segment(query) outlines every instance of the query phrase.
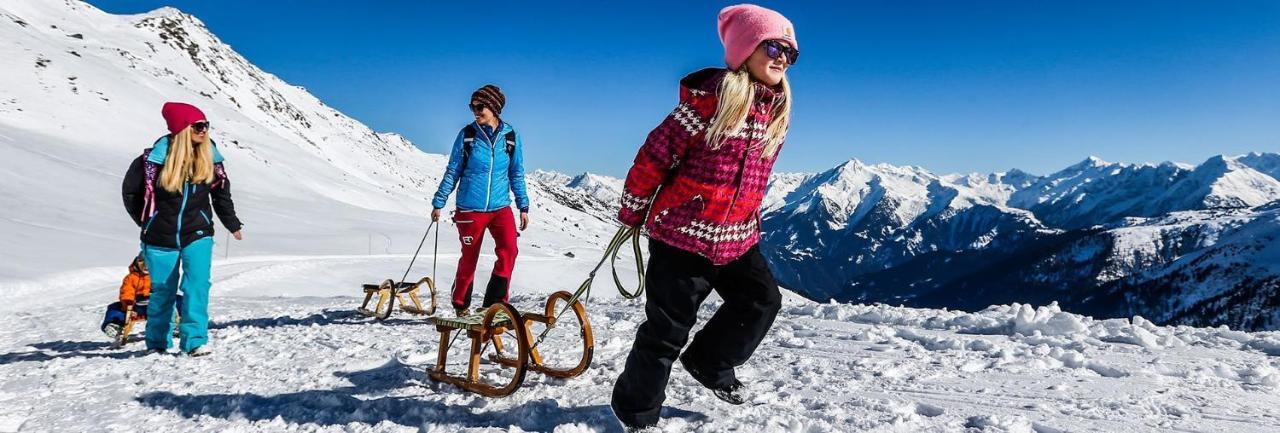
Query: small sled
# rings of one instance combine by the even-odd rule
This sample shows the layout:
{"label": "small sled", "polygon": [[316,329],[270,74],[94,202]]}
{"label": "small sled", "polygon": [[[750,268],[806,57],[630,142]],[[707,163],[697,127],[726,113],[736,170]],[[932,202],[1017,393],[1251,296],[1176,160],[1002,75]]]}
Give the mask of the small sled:
{"label": "small sled", "polygon": [[119,333],[112,342],[111,348],[118,349],[127,344],[133,326],[138,320],[133,312],[133,307],[131,306],[124,310],[125,318],[125,322]]}
{"label": "small sled", "polygon": [[[424,315],[429,316],[434,314],[437,308],[436,289],[434,282],[430,277],[424,277],[416,283],[401,282],[397,283],[389,278],[380,284],[363,284],[363,291],[365,295],[363,303],[357,310],[360,314],[382,320],[389,318],[395,305],[387,305],[393,298],[399,301],[400,309],[410,314],[420,316]],[[424,285],[429,289],[430,301],[430,307],[425,309],[419,295],[420,290]],[[378,298],[376,305],[373,310],[367,309],[375,294]],[[406,295],[411,303],[405,300]]]}
{"label": "small sled", "polygon": [[[590,324],[582,303],[567,291],[559,291],[549,296],[543,314],[528,313],[521,315],[511,304],[501,303],[492,305],[482,313],[456,318],[432,317],[431,321],[440,333],[439,351],[436,366],[427,374],[432,380],[451,384],[468,391],[488,397],[504,397],[512,394],[522,385],[526,372],[532,371],[558,378],[571,378],[582,374],[589,366],[593,356],[594,342]],[[561,314],[571,311],[576,319],[577,333],[582,340],[582,357],[572,356],[566,361],[544,359],[537,347],[549,331],[556,327],[575,326],[564,322],[556,315],[556,305],[559,301],[568,304]],[[460,334],[464,331],[471,341],[466,377],[452,376],[446,372],[447,357],[454,331]],[[494,351],[488,354],[488,360],[511,372],[509,377],[496,379],[498,383],[490,383],[480,378],[481,359],[491,345]],[[541,323],[546,329],[535,342],[530,342],[534,323]],[[512,337],[509,344],[503,340],[503,334]]]}
{"label": "small sled", "polygon": [[[131,306],[124,310],[125,316],[125,322],[121,329],[120,333],[113,340],[111,346],[114,349],[119,349],[126,345],[135,323],[141,321],[145,321],[145,319],[139,319],[133,311],[133,307]],[[180,323],[180,315],[176,313],[174,323],[176,324]],[[174,336],[178,337],[178,328],[175,326],[173,330]]]}
{"label": "small sled", "polygon": [[[364,284],[362,288],[365,295],[362,305],[357,310],[360,314],[380,321],[389,318],[393,311],[397,299],[402,310],[411,314],[421,316],[427,316],[434,315],[437,307],[437,290],[435,284],[435,264],[438,256],[439,236],[438,222],[433,221],[428,227],[404,274],[398,283],[394,280],[388,279],[379,284]],[[433,266],[432,277],[424,277],[416,283],[407,283],[406,280],[414,265],[432,229],[436,231],[436,252],[433,256]],[[418,293],[424,284],[430,289],[430,309],[424,307]],[[375,293],[379,297],[374,310],[367,309]],[[412,304],[406,302],[403,296],[407,295]]]}

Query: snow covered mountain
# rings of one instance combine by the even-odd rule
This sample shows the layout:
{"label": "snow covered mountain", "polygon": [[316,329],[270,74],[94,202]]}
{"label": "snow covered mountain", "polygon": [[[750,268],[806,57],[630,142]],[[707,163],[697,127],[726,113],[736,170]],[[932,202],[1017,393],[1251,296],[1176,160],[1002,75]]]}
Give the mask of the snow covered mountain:
{"label": "snow covered mountain", "polygon": [[1042,178],[1014,170],[1003,174],[936,176],[915,167],[866,166],[854,161],[814,177],[773,205],[765,216],[765,246],[783,283],[814,299],[903,303],[920,306],[977,309],[999,303],[1060,301],[1070,310],[1107,317],[1142,315],[1164,323],[1242,326],[1250,330],[1279,328],[1272,306],[1280,303],[1280,295],[1272,287],[1280,277],[1274,256],[1255,255],[1267,229],[1276,227],[1275,214],[1266,205],[1280,199],[1280,181],[1275,176],[1279,154],[1255,153],[1238,157],[1215,156],[1198,166],[1170,163],[1155,165],[1112,164],[1093,158]]}
{"label": "snow covered mountain", "polygon": [[[412,252],[427,222],[428,200],[443,172],[446,156],[426,154],[398,134],[376,132],[299,88],[258,68],[213,35],[199,19],[169,7],[133,16],[111,15],[79,1],[12,0],[0,4],[0,90],[0,181],[7,186],[0,191],[0,231],[6,234],[6,248],[0,251],[0,279],[23,279],[76,269],[117,264],[135,253],[137,231],[120,207],[119,185],[128,163],[165,131],[158,109],[166,100],[197,104],[211,119],[214,138],[226,157],[238,209],[245,224],[245,241],[218,247],[220,255],[271,254],[354,254]],[[547,192],[534,187],[534,220],[527,238],[548,254],[607,235],[613,225],[547,198]],[[461,112],[458,123],[470,121]],[[439,139],[452,140],[450,131]]]}
{"label": "snow covered mountain", "polygon": [[885,164],[869,165],[854,160],[806,179],[769,208],[763,219],[764,236],[762,243],[782,283],[820,300],[838,294],[828,290],[840,287],[853,276],[894,266],[917,255],[932,251],[983,248],[1005,248],[1027,237],[1047,230],[1031,213],[1003,205],[1014,189],[1001,180],[1003,175],[979,176],[939,176],[918,167],[896,167]]}
{"label": "snow covered mountain", "polygon": [[1008,200],[1011,206],[1030,210],[1049,225],[1066,229],[1074,229],[1119,222],[1126,217],[1154,217],[1176,211],[1255,207],[1280,199],[1280,181],[1275,176],[1275,161],[1280,154],[1254,154],[1233,158],[1216,156],[1195,167],[1167,162],[1159,165],[1109,163],[1096,158],[1092,158],[1045,177],[1017,192]]}
{"label": "snow covered mountain", "polygon": [[[1048,303],[1058,301],[1070,310],[1107,317],[1142,315],[1162,323],[1209,325],[1227,324],[1248,329],[1280,329],[1274,306],[1279,304],[1277,258],[1260,254],[1266,229],[1277,227],[1274,208],[1280,204],[1280,153],[1254,153],[1237,157],[1216,156],[1197,166],[1182,164],[1114,164],[1091,158],[1045,177],[1016,170],[988,175],[936,175],[922,168],[869,165],[855,159],[819,174],[785,173],[774,175],[764,204],[763,247],[781,283],[814,300],[903,303],[917,306],[980,309],[988,305],[1016,302]],[[577,206],[616,212],[617,194],[594,195],[585,190],[558,193],[572,203],[601,202]],[[575,190],[573,180],[561,174],[548,182]],[[594,181],[616,189],[620,180],[593,176]]]}
{"label": "snow covered mountain", "polygon": [[537,170],[527,175],[527,181],[545,193],[548,198],[559,204],[596,217],[601,220],[612,223],[619,211],[623,181],[620,179],[588,173],[572,176],[550,171]]}
{"label": "snow covered mountain", "polygon": [[1235,212],[1215,217],[1179,221],[1168,218],[1154,224],[1144,224],[1133,229],[1140,239],[1160,230],[1165,242],[1142,242],[1146,245],[1176,246],[1190,244],[1185,254],[1173,256],[1165,266],[1152,266],[1101,286],[1097,294],[1082,301],[1080,309],[1096,311],[1112,316],[1142,314],[1160,322],[1201,326],[1227,325],[1234,329],[1280,329],[1280,202],[1248,212]]}

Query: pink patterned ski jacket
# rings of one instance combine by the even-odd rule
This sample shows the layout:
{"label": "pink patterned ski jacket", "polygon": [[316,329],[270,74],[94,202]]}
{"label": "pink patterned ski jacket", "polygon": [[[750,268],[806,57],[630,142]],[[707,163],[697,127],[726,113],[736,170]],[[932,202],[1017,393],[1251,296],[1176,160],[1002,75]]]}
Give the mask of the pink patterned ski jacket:
{"label": "pink patterned ski jacket", "polygon": [[727,264],[748,251],[760,238],[760,208],[777,154],[762,158],[763,139],[775,105],[782,103],[783,93],[778,89],[755,83],[755,97],[745,125],[740,131],[729,136],[718,149],[713,150],[706,144],[706,133],[717,108],[717,89],[727,70],[710,68],[690,74],[681,80],[679,103],[657,128],[651,131],[638,153],[625,181],[619,221],[628,226],[644,225],[650,238],[705,257],[717,265]]}

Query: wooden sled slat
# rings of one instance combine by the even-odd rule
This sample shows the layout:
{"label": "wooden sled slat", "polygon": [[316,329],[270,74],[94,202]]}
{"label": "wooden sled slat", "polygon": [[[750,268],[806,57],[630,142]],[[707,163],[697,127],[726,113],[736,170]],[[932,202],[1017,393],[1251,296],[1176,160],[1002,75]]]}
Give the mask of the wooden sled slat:
{"label": "wooden sled slat", "polygon": [[[415,283],[407,282],[398,283],[392,280],[388,279],[379,284],[362,284],[362,290],[365,296],[361,306],[356,309],[358,313],[381,320],[390,317],[391,311],[383,309],[390,302],[393,291],[401,310],[410,314],[420,316],[428,316],[435,313],[437,306],[435,282],[429,277],[424,277]],[[430,290],[430,306],[425,308],[419,294],[419,293],[424,286]],[[379,299],[371,310],[369,306],[375,296]]]}
{"label": "wooden sled slat", "polygon": [[[563,365],[549,365],[535,343],[531,342],[533,334],[532,323],[540,323],[549,327],[557,327],[556,304],[572,299],[572,294],[560,290],[549,297],[543,314],[520,314],[511,306],[505,303],[492,305],[482,313],[453,318],[437,317],[430,319],[441,336],[436,366],[428,372],[429,378],[489,397],[503,397],[515,392],[520,386],[527,371],[533,371],[557,378],[572,378],[584,373],[592,361],[594,343],[589,321],[581,302],[576,301],[565,311],[573,315],[561,318],[559,326],[572,326],[566,320],[574,317],[578,326],[578,335],[582,340],[582,357]],[[451,338],[454,332],[466,332],[471,341],[466,374],[462,376],[451,376],[445,369]],[[494,349],[487,358],[499,365],[512,370],[510,382],[496,385],[480,382],[478,370],[483,353],[489,346],[489,342]],[[503,335],[515,334],[515,341],[503,341]]]}

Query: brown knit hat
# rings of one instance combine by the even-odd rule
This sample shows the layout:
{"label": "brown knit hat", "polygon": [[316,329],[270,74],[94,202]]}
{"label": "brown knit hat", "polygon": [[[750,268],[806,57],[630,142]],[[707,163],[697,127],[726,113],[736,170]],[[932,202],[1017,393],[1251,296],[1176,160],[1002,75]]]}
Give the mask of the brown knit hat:
{"label": "brown knit hat", "polygon": [[492,84],[488,84],[480,88],[473,93],[471,100],[471,104],[480,104],[488,107],[496,115],[500,115],[502,110],[505,105],[505,97],[500,88]]}

